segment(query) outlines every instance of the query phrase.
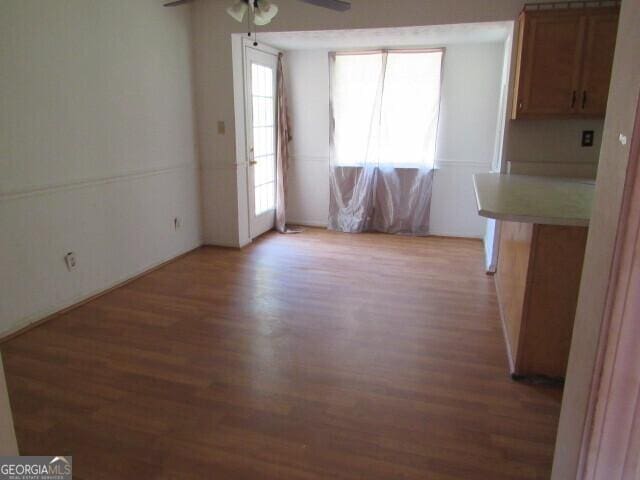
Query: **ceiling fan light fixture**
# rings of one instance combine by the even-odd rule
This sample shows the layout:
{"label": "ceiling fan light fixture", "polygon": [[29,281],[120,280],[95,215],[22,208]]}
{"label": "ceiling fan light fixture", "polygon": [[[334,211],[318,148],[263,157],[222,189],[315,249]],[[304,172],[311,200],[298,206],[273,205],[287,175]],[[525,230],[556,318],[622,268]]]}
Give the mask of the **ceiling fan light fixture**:
{"label": "ceiling fan light fixture", "polygon": [[236,3],[228,7],[226,10],[227,13],[238,22],[242,22],[244,17],[247,12],[249,8],[248,3],[244,0],[238,0]]}
{"label": "ceiling fan light fixture", "polygon": [[255,2],[254,15],[254,23],[260,26],[269,24],[278,12],[278,7],[274,4],[267,0],[258,0]]}

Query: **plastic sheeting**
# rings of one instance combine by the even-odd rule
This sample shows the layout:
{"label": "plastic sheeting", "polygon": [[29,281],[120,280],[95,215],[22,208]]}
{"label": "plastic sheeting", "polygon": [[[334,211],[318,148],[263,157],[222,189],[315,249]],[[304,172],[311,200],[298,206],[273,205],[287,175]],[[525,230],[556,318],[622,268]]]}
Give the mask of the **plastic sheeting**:
{"label": "plastic sheeting", "polygon": [[353,233],[371,231],[420,235],[427,235],[429,231],[429,223],[433,178],[433,170],[425,168],[397,169],[392,167],[365,166],[363,167],[338,167],[332,169],[330,205],[329,228],[334,230]]}
{"label": "plastic sheeting", "polygon": [[330,53],[331,99],[331,131],[330,194],[329,229],[346,232],[373,231],[419,235],[428,235],[440,96],[441,72],[443,49],[359,52],[344,54]]}

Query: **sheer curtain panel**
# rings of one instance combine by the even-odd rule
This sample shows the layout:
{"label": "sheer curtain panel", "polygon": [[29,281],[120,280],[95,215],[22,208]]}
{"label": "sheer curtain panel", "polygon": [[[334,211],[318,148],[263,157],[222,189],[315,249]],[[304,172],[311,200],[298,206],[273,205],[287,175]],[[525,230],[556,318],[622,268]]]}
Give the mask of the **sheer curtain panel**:
{"label": "sheer curtain panel", "polygon": [[428,234],[431,196],[440,100],[442,49],[406,50],[330,53],[330,96],[331,126],[330,199],[329,228],[346,232],[374,231],[420,235]]}
{"label": "sheer curtain panel", "polygon": [[276,230],[281,233],[287,233],[286,220],[286,196],[287,176],[289,161],[289,143],[291,139],[289,124],[287,100],[285,85],[283,62],[283,54],[279,52],[278,59],[276,80],[277,102],[276,169],[276,217],[275,222]]}

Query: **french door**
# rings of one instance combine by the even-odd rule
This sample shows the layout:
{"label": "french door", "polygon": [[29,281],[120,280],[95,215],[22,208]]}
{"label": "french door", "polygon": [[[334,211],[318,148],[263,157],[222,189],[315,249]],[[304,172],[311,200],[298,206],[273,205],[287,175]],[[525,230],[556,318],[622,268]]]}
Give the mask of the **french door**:
{"label": "french door", "polygon": [[247,161],[249,165],[248,171],[249,211],[250,235],[253,239],[274,227],[276,199],[276,81],[277,55],[246,46],[245,51],[245,77]]}

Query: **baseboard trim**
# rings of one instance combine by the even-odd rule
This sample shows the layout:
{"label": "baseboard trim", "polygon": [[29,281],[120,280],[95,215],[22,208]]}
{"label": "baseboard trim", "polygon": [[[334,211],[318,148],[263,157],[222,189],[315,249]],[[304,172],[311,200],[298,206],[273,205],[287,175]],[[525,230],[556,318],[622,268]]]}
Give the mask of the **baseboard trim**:
{"label": "baseboard trim", "polygon": [[0,345],[31,330],[40,326],[52,319],[86,304],[119,288],[151,273],[187,255],[200,248],[203,245],[199,245],[186,251],[168,259],[155,264],[123,280],[116,281],[115,283],[105,289],[85,295],[74,301],[68,306],[61,308],[54,307],[53,312],[42,315],[37,315],[35,320],[27,320],[27,324],[16,328],[0,335]]}
{"label": "baseboard trim", "polygon": [[252,243],[252,239],[248,238],[248,239],[241,240],[238,247],[237,248],[241,249],[251,244]]}
{"label": "baseboard trim", "polygon": [[238,250],[251,243],[253,243],[251,239],[247,241],[245,240],[240,243],[222,242],[214,242],[204,241],[201,246],[211,248],[215,248],[234,249]]}
{"label": "baseboard trim", "polygon": [[499,300],[500,295],[497,278],[498,277],[494,276],[494,283],[496,291],[496,296],[498,299],[498,307],[501,324],[501,328],[503,333],[503,337],[505,342],[507,354],[509,370],[510,375],[515,375],[515,359],[514,359],[510,344],[506,325],[504,312],[501,304]]}
{"label": "baseboard trim", "polygon": [[291,220],[287,220],[287,225],[293,226],[310,227],[323,228],[327,228],[328,226],[327,222],[315,221],[308,221],[300,220],[302,221]]}
{"label": "baseboard trim", "polygon": [[457,239],[474,240],[478,240],[482,241],[484,237],[476,236],[468,236],[456,234],[434,233],[429,233],[429,234],[425,236],[432,237],[444,238],[453,239]]}
{"label": "baseboard trim", "polygon": [[[328,225],[326,222],[304,221],[287,220],[287,225],[294,227],[296,226],[314,228],[321,228],[328,229]],[[484,237],[478,236],[469,236],[459,235],[440,233],[429,233],[423,237],[434,237],[448,239],[457,239],[474,240],[478,240],[482,241]],[[364,232],[367,233],[377,233],[375,232]],[[377,232],[380,233],[386,233],[384,232]]]}

